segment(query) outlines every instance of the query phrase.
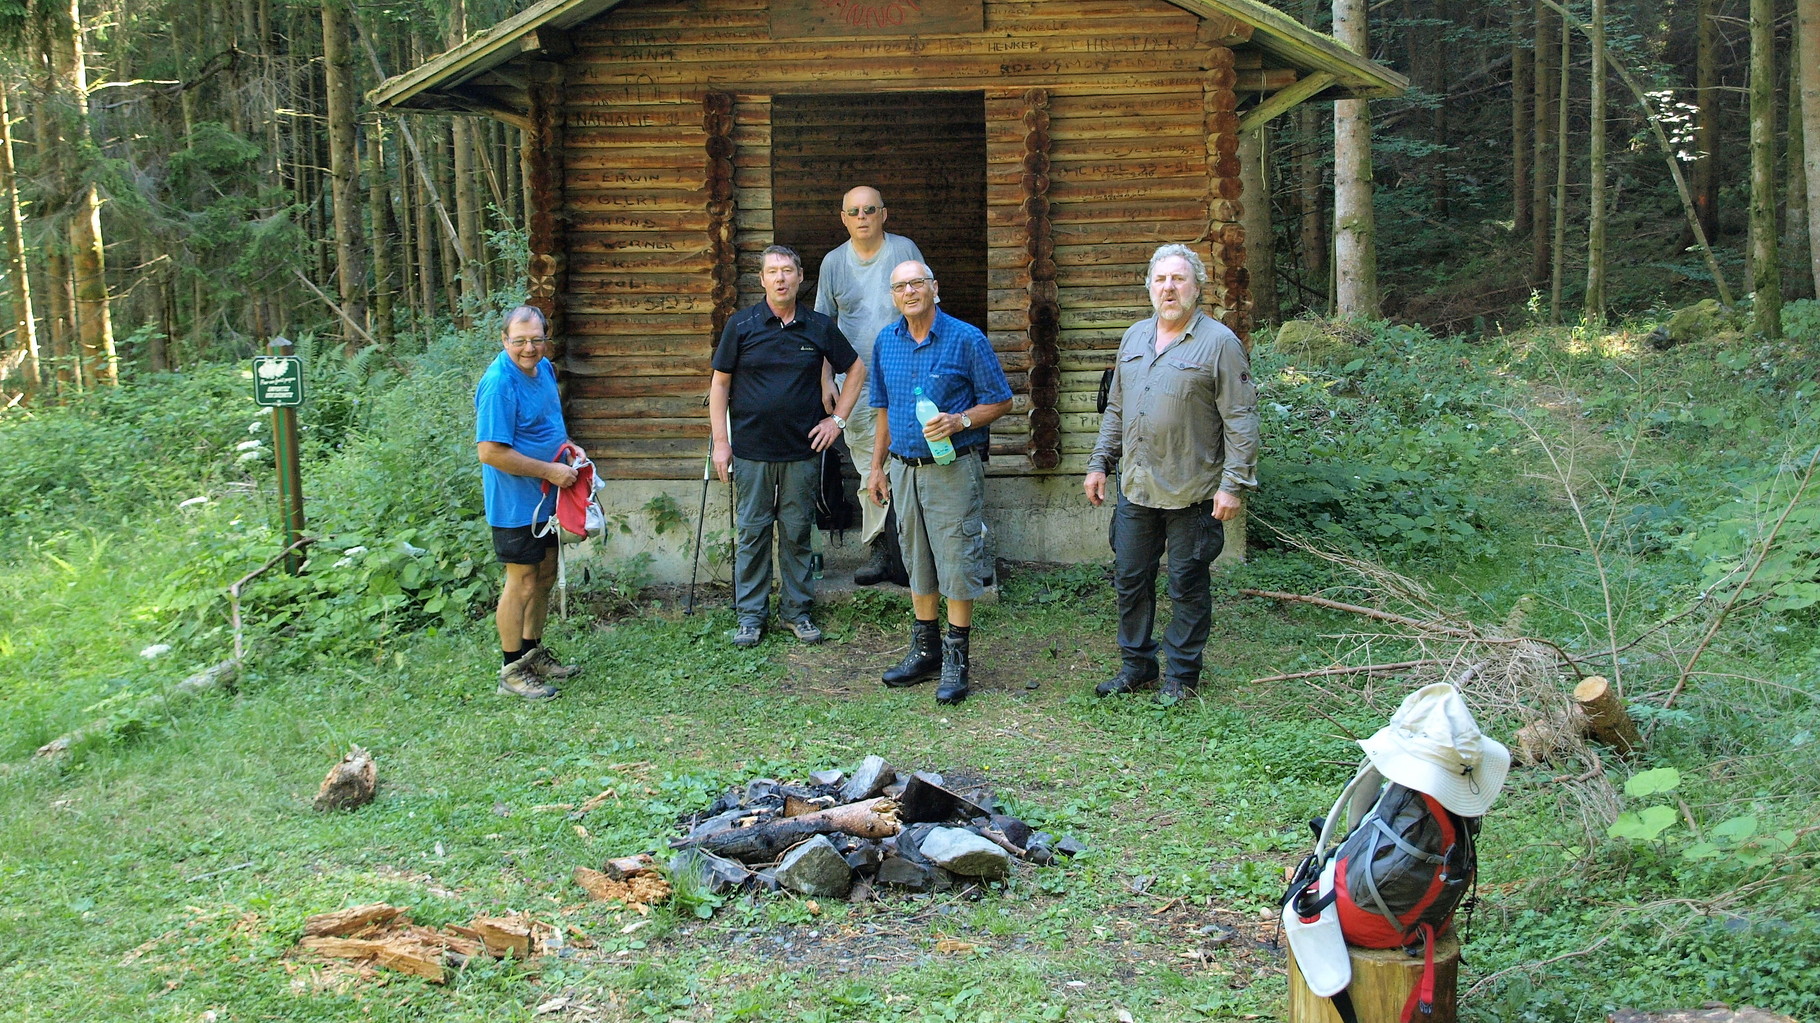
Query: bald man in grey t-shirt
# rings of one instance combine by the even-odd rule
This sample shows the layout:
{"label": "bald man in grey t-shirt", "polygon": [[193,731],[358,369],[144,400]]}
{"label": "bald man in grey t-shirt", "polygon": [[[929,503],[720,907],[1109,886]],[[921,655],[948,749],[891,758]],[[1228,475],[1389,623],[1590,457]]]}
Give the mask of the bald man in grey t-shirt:
{"label": "bald man in grey t-shirt", "polygon": [[[890,291],[890,273],[900,262],[924,260],[915,242],[883,230],[888,214],[879,191],[870,186],[857,186],[843,196],[840,213],[850,239],[825,255],[820,266],[814,310],[832,318],[868,366],[877,333],[900,318]],[[862,512],[861,539],[873,546],[869,560],[855,573],[855,583],[871,586],[884,581],[909,584],[888,507],[875,504],[866,489],[863,459],[869,459],[874,443],[876,410],[862,401],[842,430],[861,477],[858,497]]]}

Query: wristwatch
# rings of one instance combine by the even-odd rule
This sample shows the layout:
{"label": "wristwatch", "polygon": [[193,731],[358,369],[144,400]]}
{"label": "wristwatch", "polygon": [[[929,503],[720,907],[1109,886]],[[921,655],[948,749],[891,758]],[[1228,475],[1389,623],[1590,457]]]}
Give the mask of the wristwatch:
{"label": "wristwatch", "polygon": [[830,414],[838,429],[844,430],[848,422],[836,412]]}
{"label": "wristwatch", "polygon": [[960,414],[961,426],[963,430],[971,429],[973,427],[973,423],[969,416],[964,412]]}

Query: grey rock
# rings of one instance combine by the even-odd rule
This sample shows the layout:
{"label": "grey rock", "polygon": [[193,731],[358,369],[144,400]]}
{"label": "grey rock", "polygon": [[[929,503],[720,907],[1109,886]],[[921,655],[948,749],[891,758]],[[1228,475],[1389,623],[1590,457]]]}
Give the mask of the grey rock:
{"label": "grey rock", "polygon": [[792,849],[774,870],[778,883],[800,893],[811,896],[839,898],[846,895],[852,885],[852,872],[846,861],[826,837],[818,835]]}
{"label": "grey rock", "polygon": [[1033,842],[1026,849],[1025,857],[1029,862],[1041,866],[1048,865],[1054,862],[1055,858],[1054,850],[1049,846]]}
{"label": "grey rock", "polygon": [[1071,836],[1065,837],[1054,843],[1054,851],[1062,855],[1072,857],[1086,851],[1087,847],[1077,839]]}
{"label": "grey rock", "polygon": [[840,790],[841,802],[849,803],[867,799],[879,794],[883,788],[893,780],[895,772],[882,757],[868,754]]}
{"label": "grey rock", "polygon": [[936,865],[959,875],[990,880],[1002,878],[1010,873],[1012,862],[1010,854],[986,838],[965,829],[937,827],[923,839],[918,852]]}
{"label": "grey rock", "polygon": [[838,769],[831,769],[822,771],[812,772],[809,776],[810,781],[817,786],[832,786],[840,783],[845,776],[845,772]]}
{"label": "grey rock", "polygon": [[861,840],[851,849],[846,852],[845,859],[851,869],[857,872],[868,872],[879,865],[884,857],[884,850],[877,841]]}
{"label": "grey rock", "polygon": [[1028,823],[1016,817],[1002,814],[994,814],[990,820],[991,826],[1013,844],[1021,848],[1029,846],[1033,833]]}
{"label": "grey rock", "polygon": [[875,879],[880,885],[889,885],[919,891],[928,891],[937,887],[939,875],[937,868],[925,863],[921,863],[899,856],[886,856],[879,865]]}
{"label": "grey rock", "polygon": [[712,893],[720,894],[746,884],[752,877],[752,872],[741,864],[699,849],[684,849],[676,854],[669,863],[672,875],[693,873],[700,883]]}

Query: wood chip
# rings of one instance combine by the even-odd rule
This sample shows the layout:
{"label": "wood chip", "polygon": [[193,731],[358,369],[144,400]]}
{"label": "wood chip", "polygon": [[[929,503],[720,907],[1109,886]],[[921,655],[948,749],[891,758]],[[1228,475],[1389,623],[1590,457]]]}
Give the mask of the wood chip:
{"label": "wood chip", "polygon": [[576,867],[572,873],[572,880],[596,900],[613,900],[635,906],[660,904],[668,900],[671,894],[671,887],[667,881],[654,874],[637,875],[620,880],[586,867]]}
{"label": "wood chip", "polygon": [[352,934],[369,927],[387,925],[400,916],[408,912],[409,907],[398,907],[383,903],[362,905],[306,918],[304,929],[305,936],[343,936]]}

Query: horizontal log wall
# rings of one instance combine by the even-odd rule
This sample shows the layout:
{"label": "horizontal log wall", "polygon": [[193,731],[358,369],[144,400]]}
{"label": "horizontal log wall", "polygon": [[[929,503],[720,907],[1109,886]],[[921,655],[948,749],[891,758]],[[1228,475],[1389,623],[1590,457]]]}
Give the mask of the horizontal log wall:
{"label": "horizontal log wall", "polygon": [[[838,233],[832,201],[777,187],[774,167],[806,174],[805,154],[774,148],[779,106],[794,117],[809,97],[923,91],[984,96],[985,215],[950,213],[957,234],[984,234],[984,326],[1018,394],[1013,413],[994,426],[994,472],[1032,472],[1032,444],[1058,472],[1081,473],[1099,425],[1093,399],[1124,328],[1150,313],[1142,280],[1149,255],[1161,242],[1187,241],[1210,260],[1209,226],[1225,218],[1213,208],[1205,81],[1223,49],[1196,41],[1197,18],[1159,0],[987,0],[983,35],[768,42],[764,0],[632,0],[574,33],[575,51],[565,68],[569,349],[566,386],[571,429],[615,478],[689,479],[699,474],[707,442],[704,399],[714,336],[713,160],[730,160],[739,306],[758,301],[757,254],[778,231],[777,195],[792,204],[783,220],[815,218]],[[1041,437],[1030,436],[1031,197],[1041,196],[1052,248],[1057,306],[1054,406],[1045,405]],[[1034,87],[1047,91],[1050,165],[1044,191],[1026,188],[1026,93]],[[911,235],[936,262],[929,239],[942,233],[906,214],[913,196],[889,193],[893,230]],[[732,96],[730,133],[714,137],[704,128],[703,97],[716,92]],[[829,138],[838,139],[875,100],[829,102]],[[1243,49],[1230,55],[1239,80],[1274,73]],[[909,155],[931,140],[886,132]],[[899,124],[886,102],[877,113],[888,127]],[[820,248],[802,253],[813,274]]]}

